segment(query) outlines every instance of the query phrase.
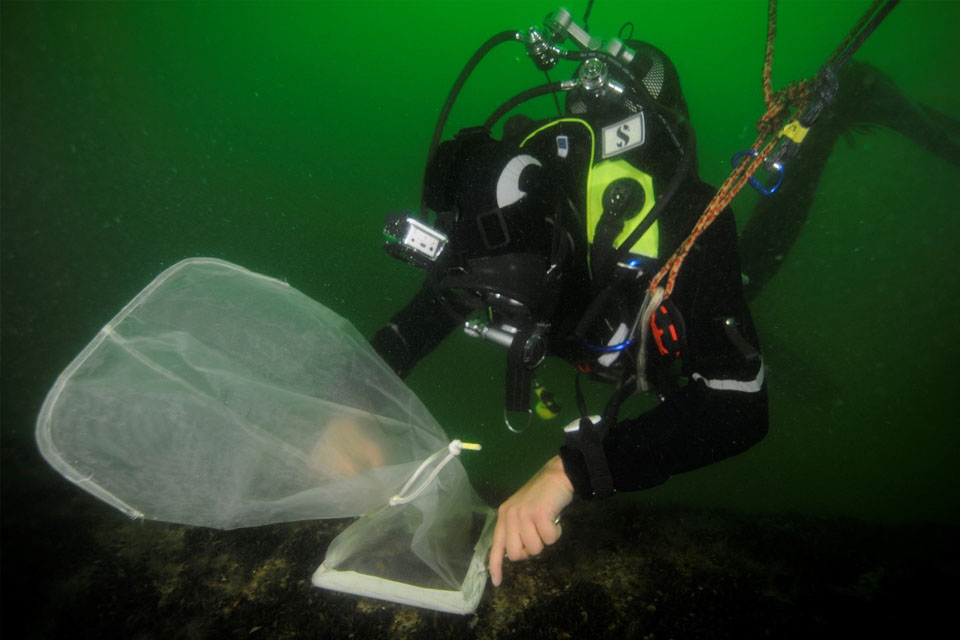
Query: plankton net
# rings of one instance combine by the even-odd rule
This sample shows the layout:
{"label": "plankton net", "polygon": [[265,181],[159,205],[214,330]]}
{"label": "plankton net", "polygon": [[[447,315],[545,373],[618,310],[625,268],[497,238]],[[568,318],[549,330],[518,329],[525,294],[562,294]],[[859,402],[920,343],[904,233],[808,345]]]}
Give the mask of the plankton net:
{"label": "plankton net", "polygon": [[463,614],[475,610],[486,583],[485,556],[490,546],[493,513],[475,493],[456,454],[468,446],[449,439],[415,394],[393,373],[349,322],[282,282],[216,259],[192,258],[168,268],[121,310],[68,366],[48,393],[38,418],[36,434],[41,454],[67,479],[132,517],[225,529],[311,519],[361,516],[333,540],[312,580],[319,587]]}

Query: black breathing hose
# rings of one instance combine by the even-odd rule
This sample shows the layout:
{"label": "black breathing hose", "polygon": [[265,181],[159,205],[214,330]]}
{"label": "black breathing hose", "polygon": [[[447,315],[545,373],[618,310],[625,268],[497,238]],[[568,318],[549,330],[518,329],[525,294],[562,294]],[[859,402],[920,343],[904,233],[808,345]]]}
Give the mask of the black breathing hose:
{"label": "black breathing hose", "polygon": [[522,103],[540,96],[558,92],[562,90],[563,83],[558,81],[532,88],[521,92],[504,103],[493,112],[487,119],[484,124],[484,129],[491,131],[498,121],[507,113]]}
{"label": "black breathing hose", "polygon": [[[445,125],[454,104],[462,88],[469,76],[482,59],[495,47],[505,42],[514,41],[523,41],[522,35],[516,31],[504,31],[493,36],[480,46],[461,71],[450,92],[444,104],[433,133],[427,156],[427,166],[439,145]],[[426,218],[426,206],[421,195],[421,217]],[[425,172],[422,193],[425,193],[426,177],[426,169]]]}

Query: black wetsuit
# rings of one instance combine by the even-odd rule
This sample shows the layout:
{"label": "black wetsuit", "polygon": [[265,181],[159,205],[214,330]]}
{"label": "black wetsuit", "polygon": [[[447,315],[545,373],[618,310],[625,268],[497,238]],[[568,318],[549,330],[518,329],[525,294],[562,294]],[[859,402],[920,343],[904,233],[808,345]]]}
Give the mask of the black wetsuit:
{"label": "black wetsuit", "polygon": [[[736,229],[732,210],[726,209],[703,234],[687,257],[671,298],[683,319],[682,383],[663,395],[661,404],[640,416],[622,418],[607,434],[603,447],[616,491],[630,491],[655,486],[665,481],[669,476],[701,467],[744,451],[764,437],[768,424],[766,389],[755,329],[742,293]],[[391,322],[374,336],[371,344],[399,375],[405,376],[419,360],[462,323],[446,314],[426,284],[408,305],[391,317]],[[660,217],[660,256],[669,256],[687,235],[715,191],[707,185],[693,178],[680,190]],[[595,494],[581,451],[565,446],[560,451],[566,471],[578,495],[587,499]],[[648,375],[668,368],[670,362],[661,356],[650,338]]]}

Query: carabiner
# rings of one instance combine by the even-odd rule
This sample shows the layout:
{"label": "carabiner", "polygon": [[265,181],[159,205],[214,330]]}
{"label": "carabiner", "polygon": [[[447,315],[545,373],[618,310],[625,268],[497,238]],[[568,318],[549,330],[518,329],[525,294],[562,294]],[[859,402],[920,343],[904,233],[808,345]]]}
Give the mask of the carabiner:
{"label": "carabiner", "polygon": [[[753,177],[749,177],[749,182],[753,188],[764,195],[771,195],[776,192],[783,182],[784,176],[784,168],[782,164],[778,162],[771,163],[773,169],[777,171],[778,175],[777,182],[771,187],[767,188],[760,182]],[[742,158],[747,155],[756,157],[760,153],[752,149],[748,149],[737,153],[732,157],[731,162],[734,167],[738,167]]]}
{"label": "carabiner", "polygon": [[[514,434],[522,434],[530,427],[533,411],[510,411],[505,408],[503,417],[505,426]],[[523,422],[523,427],[514,426],[514,422],[518,422],[518,419]]]}

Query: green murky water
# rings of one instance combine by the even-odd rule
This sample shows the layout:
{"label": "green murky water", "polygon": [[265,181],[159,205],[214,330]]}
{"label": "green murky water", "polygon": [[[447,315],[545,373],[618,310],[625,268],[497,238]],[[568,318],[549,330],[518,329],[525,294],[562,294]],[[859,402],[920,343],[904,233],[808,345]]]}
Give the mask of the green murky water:
{"label": "green murky water", "polygon": [[[5,526],[42,506],[31,497],[62,481],[38,458],[32,438],[34,416],[56,375],[114,313],[161,270],[186,256],[215,256],[282,279],[349,318],[368,336],[418,288],[418,271],[388,258],[380,249],[383,214],[415,205],[429,136],[447,91],[463,63],[489,34],[533,24],[556,7],[553,2],[361,2],[348,3],[6,2],[2,5],[2,449]],[[850,517],[889,522],[959,523],[957,462],[959,441],[950,377],[959,355],[960,300],[955,255],[960,169],[937,159],[900,134],[881,130],[837,146],[820,185],[809,223],[787,263],[753,306],[767,352],[772,418],[769,438],[743,456],[679,478],[633,499],[652,503]],[[626,20],[635,24],[634,35],[666,50],[678,67],[698,135],[703,176],[716,185],[725,177],[731,153],[753,142],[753,123],[762,111],[760,80],[766,17],[765,2],[598,2],[590,19],[591,32],[614,36]],[[451,435],[484,442],[484,454],[464,460],[476,486],[503,490],[520,484],[557,448],[563,420],[575,417],[571,373],[563,363],[548,363],[543,377],[565,403],[565,416],[515,437],[501,425],[503,352],[456,335],[419,365],[409,381]],[[889,73],[909,96],[953,116],[960,116],[958,2],[903,2],[857,55]],[[869,2],[781,2],[774,83],[814,74]],[[499,48],[475,74],[452,117],[448,132],[478,122],[505,98],[542,80],[519,46]],[[741,223],[749,217],[754,196],[744,194],[734,204]],[[568,3],[576,18],[585,7]],[[551,102],[532,106],[545,115]]]}

